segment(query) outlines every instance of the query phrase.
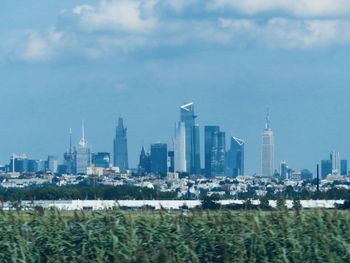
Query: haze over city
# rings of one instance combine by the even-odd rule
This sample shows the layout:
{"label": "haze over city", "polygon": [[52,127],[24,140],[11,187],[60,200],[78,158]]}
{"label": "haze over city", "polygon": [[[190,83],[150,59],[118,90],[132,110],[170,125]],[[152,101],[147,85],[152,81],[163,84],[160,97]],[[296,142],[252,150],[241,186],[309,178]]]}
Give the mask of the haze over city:
{"label": "haze over city", "polygon": [[346,11],[350,9],[350,4],[337,0],[297,10],[293,4],[278,5],[273,1],[260,2],[251,9],[235,1],[196,1],[22,1],[21,5],[5,0],[2,4],[0,30],[0,85],[2,98],[0,120],[2,124],[0,140],[0,162],[8,164],[11,152],[25,153],[34,158],[45,158],[49,153],[61,157],[69,142],[68,130],[72,126],[74,145],[80,140],[81,119],[85,119],[86,137],[94,151],[112,151],[115,125],[119,116],[123,117],[128,130],[130,167],[137,167],[141,146],[160,141],[170,144],[174,135],[174,124],[179,118],[179,105],[194,100],[201,133],[201,151],[203,152],[203,125],[218,125],[230,136],[236,136],[245,140],[246,170],[248,174],[259,172],[261,164],[261,136],[264,128],[266,108],[270,108],[271,124],[275,137],[275,163],[285,158],[292,167],[314,169],[316,163],[328,156],[331,150],[338,150],[344,158],[349,158],[350,128],[346,118],[350,113],[348,104],[349,62],[350,25]]}

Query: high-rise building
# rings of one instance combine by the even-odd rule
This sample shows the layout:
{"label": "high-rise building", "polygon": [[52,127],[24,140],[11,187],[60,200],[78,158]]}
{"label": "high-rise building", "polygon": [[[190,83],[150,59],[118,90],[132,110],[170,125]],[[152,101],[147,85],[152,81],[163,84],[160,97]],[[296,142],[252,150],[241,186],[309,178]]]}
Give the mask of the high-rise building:
{"label": "high-rise building", "polygon": [[321,160],[321,178],[323,179],[327,178],[328,175],[332,174],[332,160],[330,159],[328,160]]}
{"label": "high-rise building", "polygon": [[108,168],[110,165],[110,153],[106,152],[99,152],[95,154],[92,154],[92,163],[95,167],[102,168]]}
{"label": "high-rise building", "polygon": [[182,105],[180,108],[180,122],[183,122],[185,126],[185,143],[186,167],[186,171],[190,174],[199,174],[201,169],[200,164],[200,146],[199,129],[197,125],[196,127],[195,120],[197,117],[194,112],[194,103],[193,102]]}
{"label": "high-rise building", "polygon": [[328,160],[321,160],[321,178],[323,179],[327,178],[328,175],[336,175],[334,176],[340,175],[344,172],[343,169],[347,170],[347,163],[345,162],[341,162],[344,160],[340,160],[340,153],[335,151],[331,151],[330,155]]}
{"label": "high-rise building", "polygon": [[241,139],[232,136],[231,138],[231,142],[230,149],[227,153],[227,173],[226,175],[231,177],[235,177],[239,176],[244,175],[244,148],[245,142]]}
{"label": "high-rise building", "polygon": [[127,138],[127,129],[128,128],[124,127],[123,121],[123,117],[118,119],[118,124],[116,128],[116,132],[114,142],[114,159],[113,163],[115,167],[116,166],[119,167],[121,171],[124,171],[128,169],[128,159]]}
{"label": "high-rise building", "polygon": [[168,170],[167,163],[167,144],[163,143],[156,143],[151,145],[151,172],[157,174],[163,175],[163,176],[167,175],[167,168]]}
{"label": "high-rise building", "polygon": [[50,156],[52,155],[48,156],[47,163],[46,162],[47,166],[47,171],[51,172],[52,173],[57,173],[58,165],[58,160],[56,156]]}
{"label": "high-rise building", "polygon": [[342,159],[341,162],[340,169],[342,177],[343,176],[347,176],[348,174],[347,165],[347,161],[346,159]]}
{"label": "high-rise building", "polygon": [[274,173],[274,138],[272,130],[270,126],[269,114],[267,114],[266,119],[266,125],[263,133],[262,140],[262,176],[265,177],[272,177]]}
{"label": "high-rise building", "polygon": [[221,176],[225,174],[226,147],[225,138],[225,133],[220,130],[219,126],[205,126],[205,168],[207,177],[216,176]]}
{"label": "high-rise building", "polygon": [[280,162],[280,171],[279,169],[280,178],[283,180],[288,179],[288,170],[289,170],[288,166],[287,161],[284,160]]}
{"label": "high-rise building", "polygon": [[142,147],[142,148],[139,159],[139,173],[142,174],[146,174],[151,172],[151,159],[150,154],[145,151],[144,147]]}
{"label": "high-rise building", "polygon": [[69,134],[69,147],[65,153],[64,154],[64,168],[63,170],[61,166],[61,170],[65,173],[71,174],[75,172],[76,168],[75,170],[74,150],[72,144],[72,129],[70,129]]}
{"label": "high-rise building", "polygon": [[330,157],[330,158],[332,162],[332,175],[340,175],[340,153],[335,151],[332,151]]}
{"label": "high-rise building", "polygon": [[10,162],[10,166],[11,172],[24,173],[28,172],[28,159],[26,154],[22,154],[18,155],[13,154]]}
{"label": "high-rise building", "polygon": [[174,151],[174,170],[177,172],[185,172],[187,171],[186,158],[186,134],[185,125],[183,122],[179,122],[175,124],[175,130]]}
{"label": "high-rise building", "polygon": [[77,146],[74,150],[74,160],[75,164],[74,166],[75,170],[75,174],[86,174],[87,168],[87,167],[91,166],[91,150],[89,146],[87,141],[85,140],[85,136],[84,123],[82,126],[82,137]]}
{"label": "high-rise building", "polygon": [[174,159],[174,151],[168,151],[168,170],[170,173],[174,173],[175,172]]}
{"label": "high-rise building", "polygon": [[204,133],[205,141],[205,172],[206,176],[210,177],[212,173],[211,171],[212,165],[212,154],[213,142],[213,138],[214,134],[217,134],[220,130],[219,126],[205,126],[205,135]]}

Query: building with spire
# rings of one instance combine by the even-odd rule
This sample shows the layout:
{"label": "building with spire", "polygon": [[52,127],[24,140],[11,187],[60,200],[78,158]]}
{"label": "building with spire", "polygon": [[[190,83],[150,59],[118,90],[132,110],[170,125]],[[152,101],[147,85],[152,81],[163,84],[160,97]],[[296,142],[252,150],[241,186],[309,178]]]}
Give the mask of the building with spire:
{"label": "building with spire", "polygon": [[[185,157],[186,171],[190,174],[200,174],[201,167],[200,162],[200,146],[199,129],[198,125],[195,124],[195,120],[197,117],[194,112],[194,102],[184,104],[180,108],[180,122],[184,124],[185,130],[185,134],[184,138],[185,144]],[[181,160],[180,164],[175,164],[175,166],[182,167],[185,161]],[[174,155],[182,156],[182,153],[178,153]],[[183,138],[178,138],[183,141]],[[183,137],[183,133],[181,131],[182,135]],[[177,125],[180,126],[180,124]]]}
{"label": "building with spire", "polygon": [[75,147],[74,152],[74,169],[75,169],[74,173],[77,174],[86,174],[87,168],[92,165],[91,164],[91,150],[89,146],[87,141],[85,139],[85,132],[84,121],[82,124],[82,137],[77,146]]}
{"label": "building with spire", "polygon": [[139,173],[143,175],[143,174],[147,174],[151,172],[151,161],[150,154],[146,152],[143,146],[142,147],[139,159]]}
{"label": "building with spire", "polygon": [[227,173],[226,175],[230,177],[235,177],[244,175],[244,150],[245,142],[241,139],[232,136],[231,138],[231,142],[230,149],[227,153]]}
{"label": "building with spire", "polygon": [[128,169],[128,159],[127,138],[127,129],[128,128],[124,127],[123,120],[124,119],[119,117],[118,122],[118,124],[116,128],[116,132],[113,146],[114,150],[114,157],[113,162],[114,166],[119,167],[120,171],[124,171]]}
{"label": "building with spire", "polygon": [[266,116],[266,123],[262,138],[262,166],[261,175],[264,177],[272,177],[274,173],[274,137],[270,124],[269,111]]}
{"label": "building with spire", "polygon": [[64,172],[70,174],[74,173],[75,171],[74,154],[74,150],[72,144],[72,130],[70,127],[69,134],[69,147],[65,153],[64,154]]}

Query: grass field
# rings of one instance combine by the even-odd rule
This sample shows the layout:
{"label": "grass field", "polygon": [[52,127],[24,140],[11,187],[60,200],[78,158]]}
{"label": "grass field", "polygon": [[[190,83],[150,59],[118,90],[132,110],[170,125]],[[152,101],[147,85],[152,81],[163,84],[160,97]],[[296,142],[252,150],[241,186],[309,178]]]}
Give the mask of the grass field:
{"label": "grass field", "polygon": [[0,262],[7,262],[350,262],[350,212],[314,210],[300,213],[283,211],[267,212],[252,211],[234,212],[229,211],[176,213],[160,212],[119,212],[121,211],[61,213],[57,211],[37,212],[3,212],[0,217]]}

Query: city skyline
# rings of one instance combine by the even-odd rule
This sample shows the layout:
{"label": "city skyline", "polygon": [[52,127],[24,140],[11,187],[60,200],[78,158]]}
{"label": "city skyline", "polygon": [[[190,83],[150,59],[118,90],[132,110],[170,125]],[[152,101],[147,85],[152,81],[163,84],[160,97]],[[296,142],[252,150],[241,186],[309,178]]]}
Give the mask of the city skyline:
{"label": "city skyline", "polygon": [[[87,135],[93,151],[113,151],[110,142],[114,135],[114,124],[118,116],[123,116],[128,126],[130,165],[136,167],[141,145],[148,145],[157,141],[172,143],[170,137],[174,132],[174,121],[178,120],[178,106],[185,101],[196,101],[197,125],[219,125],[226,133],[245,139],[246,173],[260,172],[261,152],[261,128],[264,124],[263,113],[267,106],[271,109],[276,145],[276,165],[279,160],[287,160],[291,167],[307,167],[315,172],[315,162],[324,158],[324,154],[336,148],[345,159],[350,157],[349,139],[350,125],[343,121],[350,113],[347,101],[349,94],[350,42],[348,37],[349,19],[343,15],[349,6],[345,1],[333,0],[332,8],[327,4],[313,4],[298,10],[291,4],[262,3],[248,7],[244,1],[231,5],[226,1],[180,1],[176,6],[168,1],[152,1],[154,5],[146,5],[147,1],[135,0],[123,10],[134,15],[135,20],[116,20],[121,1],[115,0],[107,1],[81,0],[52,2],[44,1],[22,1],[19,6],[14,1],[4,0],[0,12],[3,22],[0,26],[0,84],[2,99],[0,145],[0,163],[6,163],[12,152],[24,152],[36,159],[50,154],[61,156],[63,143],[66,139],[67,128],[73,127],[73,141],[78,142],[81,118],[86,120]],[[92,24],[87,23],[91,17],[96,18]],[[298,1],[301,5],[305,6],[305,1]],[[200,137],[205,136],[201,128]]]}
{"label": "city skyline", "polygon": [[[10,171],[14,170],[14,158],[16,158],[16,163],[21,171],[32,170],[31,166],[46,166],[45,170],[56,172],[60,169],[61,171],[75,174],[84,173],[91,164],[106,168],[112,165],[118,167],[121,171],[125,171],[128,163],[127,129],[124,125],[123,117],[118,117],[115,136],[113,143],[113,153],[102,151],[92,151],[90,146],[85,137],[85,122],[82,120],[81,133],[81,138],[76,146],[73,146],[72,139],[72,128],[69,129],[69,148],[62,154],[64,162],[59,162],[60,158],[54,155],[49,154],[46,160],[42,159],[28,158],[26,153],[16,154],[12,154],[9,166]],[[191,174],[204,175],[208,177],[219,176],[227,176],[250,175],[244,171],[246,160],[244,150],[246,142],[244,140],[228,134],[224,131],[220,130],[220,126],[214,125],[205,125],[201,127],[194,125],[198,134],[202,127],[204,134],[203,141],[198,141],[203,147],[204,155],[197,158],[204,160],[200,165],[200,172],[192,172]],[[144,144],[141,148],[141,155],[139,155],[139,161],[136,166],[130,167],[127,169],[136,169],[142,174],[148,171],[163,174],[165,170],[179,172],[187,172],[186,161],[186,135],[185,122],[175,122],[175,132],[172,138],[172,144],[165,143],[157,141],[150,144],[147,156]],[[267,177],[273,177],[275,171],[280,173],[281,178],[285,178],[285,172],[292,172],[294,176],[300,176],[297,174],[303,171],[309,172],[310,167],[305,167],[295,166],[290,169],[286,160],[277,160],[279,167],[274,166],[276,162],[274,154],[274,136],[270,124],[270,114],[268,110],[265,120],[265,128],[263,133],[261,163],[262,173],[254,172],[254,175],[261,175]],[[340,152],[332,150],[329,161],[322,159],[315,162],[321,164],[321,175],[324,179],[328,174],[333,175],[347,175],[347,159],[340,159]],[[198,116],[194,114],[194,102],[189,103],[184,103],[180,108],[180,117],[184,108],[187,112],[187,117],[194,119]],[[152,156],[152,149],[159,149],[158,145],[166,151],[161,150],[162,158],[158,153],[158,157]],[[156,159],[162,159],[164,161],[154,164]],[[117,166],[116,162],[118,159],[121,164]],[[282,168],[282,163],[286,164],[286,168]],[[181,158],[175,152],[180,152]],[[24,163],[20,160],[29,160]],[[146,167],[149,161],[148,170]],[[17,159],[21,161],[18,164]]]}

